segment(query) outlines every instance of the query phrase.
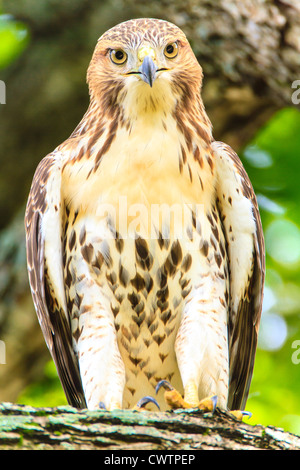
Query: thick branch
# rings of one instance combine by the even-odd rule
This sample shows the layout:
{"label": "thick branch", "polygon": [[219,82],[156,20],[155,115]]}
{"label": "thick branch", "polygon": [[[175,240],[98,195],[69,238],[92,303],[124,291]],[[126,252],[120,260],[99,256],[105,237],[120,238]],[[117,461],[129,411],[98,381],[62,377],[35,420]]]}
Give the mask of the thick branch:
{"label": "thick branch", "polygon": [[237,450],[264,449],[285,450],[300,449],[300,438],[294,435],[272,427],[252,426],[243,422],[241,423],[232,418],[226,413],[216,410],[214,415],[183,411],[158,413],[125,411],[106,412],[101,410],[97,411],[79,411],[70,407],[48,408],[34,408],[26,406],[3,403],[0,406],[0,449],[51,449],[55,450],[62,449],[74,450],[79,449],[118,450],[174,450],[233,449]]}

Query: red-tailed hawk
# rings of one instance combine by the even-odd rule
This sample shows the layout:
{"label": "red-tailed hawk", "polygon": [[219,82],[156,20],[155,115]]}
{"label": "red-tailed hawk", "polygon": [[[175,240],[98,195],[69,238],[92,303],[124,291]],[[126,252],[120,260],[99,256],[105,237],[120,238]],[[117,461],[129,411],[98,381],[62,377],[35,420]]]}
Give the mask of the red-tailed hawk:
{"label": "red-tailed hawk", "polygon": [[[132,407],[142,396],[154,394],[157,383],[167,383],[184,397],[177,395],[178,406],[198,406],[200,400],[212,395],[218,397],[218,406],[224,409],[244,409],[253,369],[261,311],[264,274],[264,242],[257,202],[249,179],[237,155],[228,145],[213,140],[211,126],[201,99],[202,71],[183,32],[173,24],[158,19],[136,19],[115,26],[100,37],[88,69],[90,105],[82,120],[69,138],[41,161],[35,173],[26,211],[27,251],[30,284],[39,321],[69,403],[76,407],[93,409],[103,406],[108,410]],[[158,392],[157,399],[161,408],[165,408],[163,395]]]}

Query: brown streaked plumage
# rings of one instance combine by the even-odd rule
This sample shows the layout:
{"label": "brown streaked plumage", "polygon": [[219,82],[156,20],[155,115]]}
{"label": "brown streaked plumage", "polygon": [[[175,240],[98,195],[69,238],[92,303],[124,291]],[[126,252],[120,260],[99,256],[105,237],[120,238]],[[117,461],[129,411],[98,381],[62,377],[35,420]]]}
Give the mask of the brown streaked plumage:
{"label": "brown streaked plumage", "polygon": [[[217,394],[220,408],[243,409],[247,400],[253,369],[261,311],[264,276],[264,242],[257,202],[249,179],[238,157],[229,146],[213,140],[211,126],[201,99],[202,71],[183,32],[174,25],[162,20],[140,19],[125,22],[104,33],[98,41],[87,74],[91,101],[87,112],[70,137],[40,162],[34,177],[26,211],[27,256],[30,285],[37,314],[69,403],[79,408],[97,408],[101,402],[108,409],[132,407],[143,395],[152,395],[159,380],[167,380],[194,405],[208,395]],[[164,410],[164,401],[160,393],[157,399]]]}

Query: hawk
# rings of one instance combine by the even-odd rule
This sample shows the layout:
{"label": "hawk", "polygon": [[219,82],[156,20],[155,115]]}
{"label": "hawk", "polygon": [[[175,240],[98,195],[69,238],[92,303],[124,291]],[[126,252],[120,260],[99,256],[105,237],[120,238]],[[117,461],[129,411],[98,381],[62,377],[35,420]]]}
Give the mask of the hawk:
{"label": "hawk", "polygon": [[88,110],[70,137],[40,162],[33,179],[25,215],[28,272],[35,308],[46,342],[54,361],[69,404],[75,407],[93,409],[104,407],[108,410],[133,407],[142,396],[153,396],[158,383],[168,389],[164,396],[157,392],[157,401],[162,410],[169,406],[199,407],[207,397],[217,397],[220,409],[244,409],[252,377],[262,302],[264,275],[264,241],[257,201],[249,179],[236,153],[227,145],[212,138],[212,127],[201,98],[202,70],[183,32],[173,24],[159,19],[135,19],[119,24],[103,34],[98,41],[87,72],[90,100]]}

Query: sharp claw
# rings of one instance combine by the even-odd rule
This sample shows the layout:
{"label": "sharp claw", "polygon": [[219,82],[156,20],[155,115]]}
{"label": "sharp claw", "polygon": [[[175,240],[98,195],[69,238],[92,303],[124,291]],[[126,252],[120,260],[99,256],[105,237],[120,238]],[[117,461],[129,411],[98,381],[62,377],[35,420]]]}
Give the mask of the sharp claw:
{"label": "sharp claw", "polygon": [[160,408],[158,403],[155,398],[154,398],[150,396],[146,396],[144,397],[138,401],[137,406],[136,404],[136,409],[140,409],[145,407],[147,404],[151,402],[156,405],[159,410],[160,410]]}
{"label": "sharp claw", "polygon": [[208,397],[207,397],[200,401],[198,407],[201,410],[205,412],[209,412],[214,413],[214,412],[216,408],[218,399],[217,395],[212,396]]}
{"label": "sharp claw", "polygon": [[215,396],[212,396],[211,399],[213,403],[213,407],[212,412],[213,414],[215,410],[217,405],[218,398],[215,394]]}
{"label": "sharp claw", "polygon": [[242,415],[248,417],[248,419],[252,417],[252,413],[247,411],[242,411],[242,413],[241,411]]}
{"label": "sharp claw", "polygon": [[232,410],[234,411],[230,411],[230,415],[231,414],[237,419],[241,421],[244,417],[248,417],[248,420],[252,415],[252,413],[247,411],[237,410]]}
{"label": "sharp claw", "polygon": [[171,391],[175,389],[174,388],[168,381],[164,380],[161,380],[157,383],[155,391],[156,393],[156,395],[161,387],[162,387],[167,390]]}

